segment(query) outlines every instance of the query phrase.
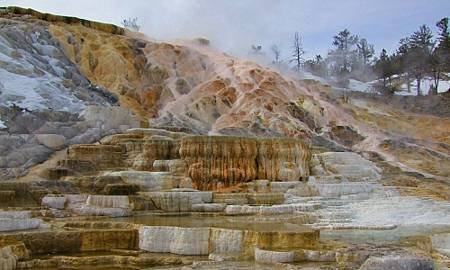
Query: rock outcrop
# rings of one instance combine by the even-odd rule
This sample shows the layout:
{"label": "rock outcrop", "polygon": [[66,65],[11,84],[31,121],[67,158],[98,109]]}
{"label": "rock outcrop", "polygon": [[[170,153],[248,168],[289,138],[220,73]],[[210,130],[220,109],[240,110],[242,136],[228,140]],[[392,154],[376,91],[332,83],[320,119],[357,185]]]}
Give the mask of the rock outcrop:
{"label": "rock outcrop", "polygon": [[435,269],[433,261],[427,258],[423,258],[410,255],[405,256],[395,255],[387,255],[389,256],[371,257],[361,266],[360,270],[380,270],[384,269],[401,270],[430,270]]}
{"label": "rock outcrop", "polygon": [[309,174],[309,169],[310,151],[306,144],[297,139],[281,139],[277,138],[267,139],[259,139],[238,137],[204,136],[192,136],[181,139],[180,155],[182,159],[186,161],[189,167],[188,172],[193,181],[194,187],[203,190],[211,190],[225,188],[254,180],[258,178],[267,179],[273,181],[298,181],[302,178],[306,178]]}
{"label": "rock outcrop", "polygon": [[79,170],[84,167],[79,165],[82,164],[93,171],[99,171],[109,169],[120,168],[123,164],[123,156],[122,147],[113,145],[100,145],[95,144],[91,145],[74,145],[68,148],[67,155],[66,164],[61,165],[66,166],[73,170]]}
{"label": "rock outcrop", "polygon": [[199,211],[199,204],[210,203],[212,202],[212,192],[206,192],[190,191],[186,192],[180,191],[172,191],[170,192],[148,192],[142,193],[143,196],[151,200],[154,204],[156,208],[168,212],[186,212],[194,210],[196,206]]}
{"label": "rock outcrop", "polygon": [[17,260],[18,260],[17,256],[13,254],[12,250],[10,246],[8,246],[0,248],[0,269],[5,270],[12,270],[16,269]]}
{"label": "rock outcrop", "polygon": [[185,177],[179,177],[175,176],[169,172],[159,172],[137,171],[116,171],[114,172],[108,172],[103,174],[103,176],[108,177],[120,177],[125,183],[139,186],[141,191],[160,191],[169,190],[174,188],[183,187],[187,188],[191,187],[189,179],[185,179]]}
{"label": "rock outcrop", "polygon": [[32,214],[31,211],[0,211],[0,232],[11,231],[17,231],[37,229],[46,227],[46,225],[42,219],[36,218],[32,218]]}
{"label": "rock outcrop", "polygon": [[139,231],[139,248],[150,252],[169,253],[184,255],[207,255],[209,251],[209,238],[210,228],[186,228],[176,227],[154,226],[144,226]]}
{"label": "rock outcrop", "polygon": [[180,152],[181,158],[186,161],[189,167],[188,172],[193,181],[194,187],[201,190],[212,190],[223,187],[227,187],[253,180],[257,177],[256,157],[257,155],[257,140],[246,138],[227,137],[213,136],[209,137],[205,136],[193,136],[182,139],[181,143]]}
{"label": "rock outcrop", "polygon": [[272,251],[260,249],[256,248],[258,249],[255,249],[255,261],[265,263],[290,263],[294,262],[295,257],[295,253],[292,251],[285,252],[279,251]]}
{"label": "rock outcrop", "polygon": [[[262,261],[262,268],[291,268],[293,262],[312,262],[319,268],[372,269],[432,269],[432,260],[399,252],[403,247],[418,254],[429,254],[447,266],[450,243],[448,233],[423,237],[424,230],[450,227],[448,170],[448,109],[431,117],[416,109],[414,114],[404,108],[395,108],[368,93],[362,97],[309,80],[299,80],[246,60],[241,60],[216,52],[204,41],[157,42],[119,27],[13,7],[0,10],[0,180],[21,176],[32,166],[31,174],[18,180],[0,182],[0,206],[5,209],[24,209],[28,211],[0,211],[0,235],[0,269],[24,268],[29,269],[90,268],[94,265],[106,268],[142,268],[166,265],[171,267],[190,264],[194,260],[186,255],[207,256],[217,262],[195,262],[193,269],[233,268],[252,269]],[[356,236],[375,238],[376,243],[401,237],[399,245],[350,244],[346,241],[330,240]],[[351,229],[351,233],[334,234],[340,229]],[[109,222],[111,217],[123,217],[116,223]],[[320,238],[320,230],[326,230],[326,237]],[[416,239],[409,234],[420,234],[420,239]],[[104,222],[89,222],[96,219],[108,220]],[[43,163],[54,151],[60,151]]]}
{"label": "rock outcrop", "polygon": [[316,246],[319,236],[318,231],[305,229],[304,231],[286,231],[282,232],[259,230],[234,230],[204,227],[200,228],[190,228],[167,226],[144,226],[139,229],[139,248],[152,252],[161,252],[172,253],[182,255],[206,255],[212,253],[238,253],[253,256],[256,248],[267,249],[294,248],[310,248]]}
{"label": "rock outcrop", "polygon": [[45,196],[42,200],[42,206],[44,206],[55,209],[63,209],[65,208],[66,198],[64,197],[49,196]]}
{"label": "rock outcrop", "polygon": [[266,139],[258,139],[257,144],[258,152],[257,157],[258,179],[266,179],[272,181],[296,181],[309,176],[309,161],[311,157],[311,153],[308,146],[302,141],[298,139],[288,138],[268,138]]}

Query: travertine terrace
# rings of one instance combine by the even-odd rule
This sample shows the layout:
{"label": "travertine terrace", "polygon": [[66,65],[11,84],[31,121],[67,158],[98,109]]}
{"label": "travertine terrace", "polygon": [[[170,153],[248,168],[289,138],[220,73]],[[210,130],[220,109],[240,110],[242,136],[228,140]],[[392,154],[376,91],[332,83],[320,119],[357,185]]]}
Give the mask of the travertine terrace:
{"label": "travertine terrace", "polygon": [[[299,80],[246,60],[237,59],[214,50],[204,40],[160,42],[116,26],[74,18],[41,13],[28,9],[9,7],[0,9],[0,79],[10,78],[0,85],[0,270],[25,269],[385,269],[447,269],[450,265],[449,117],[415,113],[357,94],[343,99],[341,91],[311,80]],[[415,126],[407,122],[412,116],[417,120]]]}

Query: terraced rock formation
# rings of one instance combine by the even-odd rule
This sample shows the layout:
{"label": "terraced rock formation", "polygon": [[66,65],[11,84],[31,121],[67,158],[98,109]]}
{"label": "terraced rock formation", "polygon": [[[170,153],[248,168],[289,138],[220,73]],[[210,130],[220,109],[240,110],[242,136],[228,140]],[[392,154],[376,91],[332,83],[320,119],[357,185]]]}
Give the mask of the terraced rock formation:
{"label": "terraced rock formation", "polygon": [[185,160],[189,167],[189,175],[192,179],[195,187],[201,190],[214,190],[220,188],[225,188],[258,179],[267,179],[273,181],[297,181],[303,178],[307,178],[309,174],[309,167],[310,151],[307,145],[299,139],[282,139],[278,138],[266,139],[255,139],[251,138],[191,136],[181,140],[180,154],[182,159]]}
{"label": "terraced rock formation", "polygon": [[427,269],[449,268],[450,197],[448,140],[450,123],[446,114],[431,115],[421,111],[412,112],[382,102],[376,98],[352,96],[314,81],[302,81],[256,64],[219,53],[200,40],[169,43],[151,41],[145,36],[114,26],[16,8],[1,8],[0,16],[0,269],[81,269],[101,267],[108,269],[143,269],[151,267],[178,269]]}

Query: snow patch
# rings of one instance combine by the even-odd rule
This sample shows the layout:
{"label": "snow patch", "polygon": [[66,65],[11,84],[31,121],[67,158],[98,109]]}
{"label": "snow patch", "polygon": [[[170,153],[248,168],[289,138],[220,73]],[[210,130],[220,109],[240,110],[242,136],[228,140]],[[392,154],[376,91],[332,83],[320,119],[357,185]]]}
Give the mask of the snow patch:
{"label": "snow patch", "polygon": [[6,129],[7,128],[3,121],[0,119],[0,129]]}
{"label": "snow patch", "polygon": [[[395,94],[402,95],[413,95],[413,96],[417,95],[417,85],[415,81],[411,83],[410,92],[408,92],[406,83],[402,84],[400,88],[403,89]],[[422,95],[427,95],[429,92],[431,86],[434,85],[434,81],[431,79],[427,78],[421,80],[421,91]],[[438,89],[438,93],[442,93],[448,91],[449,88],[450,90],[450,81],[446,81],[440,80],[439,83]]]}
{"label": "snow patch", "polygon": [[[10,42],[0,35],[0,61],[4,64],[0,71],[0,106],[4,106],[8,107],[17,106],[22,109],[32,111],[37,111],[50,109],[56,111],[82,111],[86,106],[83,101],[74,95],[74,92],[64,86],[63,78],[66,72],[64,64],[56,56],[57,48],[43,41],[31,44],[36,51],[27,51],[20,49],[12,50]],[[14,51],[17,57],[12,57]]]}
{"label": "snow patch", "polygon": [[405,226],[418,225],[450,225],[450,204],[447,202],[434,201],[421,198],[404,196],[395,196],[393,197],[379,198],[362,201],[349,205],[349,209],[354,213],[354,219],[352,223],[355,225],[375,225],[382,226],[392,224]]}
{"label": "snow patch", "polygon": [[300,79],[307,80],[314,80],[319,82],[325,85],[329,85],[329,84],[326,79],[323,78],[315,75],[311,73],[306,71],[302,71],[300,75],[299,74]]}
{"label": "snow patch", "polygon": [[370,93],[368,92],[373,92],[373,88],[371,84],[370,83],[366,83],[352,79],[350,79],[348,88],[355,91],[363,92]]}

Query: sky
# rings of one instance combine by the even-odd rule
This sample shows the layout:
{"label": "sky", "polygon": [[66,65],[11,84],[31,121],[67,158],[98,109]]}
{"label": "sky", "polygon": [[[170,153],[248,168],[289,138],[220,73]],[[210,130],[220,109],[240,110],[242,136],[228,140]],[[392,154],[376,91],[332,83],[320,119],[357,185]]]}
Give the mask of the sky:
{"label": "sky", "polygon": [[400,38],[410,35],[422,25],[426,24],[436,32],[435,23],[443,17],[450,17],[450,0],[124,0],[0,0],[0,6],[14,5],[31,8],[44,12],[81,17],[87,19],[118,24],[125,18],[137,17],[143,33],[155,39],[164,40],[204,37],[211,40],[212,45],[219,49],[236,56],[244,56],[249,53],[251,45],[261,45],[264,51],[269,55],[271,45],[276,44],[281,48],[282,58],[286,60],[291,56],[291,45],[294,34],[297,30],[302,37],[306,57],[310,58],[317,54],[325,55],[331,47],[332,37],[346,28],[352,33],[365,38],[374,45],[377,54],[384,48],[391,52],[395,51]]}

